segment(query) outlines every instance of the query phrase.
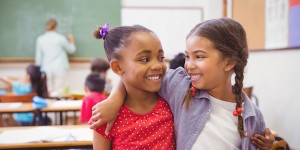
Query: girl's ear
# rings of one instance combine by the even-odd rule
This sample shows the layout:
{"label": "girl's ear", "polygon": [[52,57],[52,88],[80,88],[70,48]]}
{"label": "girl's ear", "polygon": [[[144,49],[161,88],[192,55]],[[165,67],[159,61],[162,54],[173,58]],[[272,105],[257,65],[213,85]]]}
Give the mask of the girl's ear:
{"label": "girl's ear", "polygon": [[111,68],[113,72],[119,75],[120,75],[124,72],[121,66],[120,67],[120,62],[119,61],[114,59],[115,60],[111,60],[110,63]]}
{"label": "girl's ear", "polygon": [[87,92],[88,94],[89,90],[87,87],[88,86],[84,86],[84,90],[86,94]]}
{"label": "girl's ear", "polygon": [[227,59],[226,62],[226,64],[224,68],[225,71],[229,71],[233,69],[235,65],[235,62],[231,59]]}

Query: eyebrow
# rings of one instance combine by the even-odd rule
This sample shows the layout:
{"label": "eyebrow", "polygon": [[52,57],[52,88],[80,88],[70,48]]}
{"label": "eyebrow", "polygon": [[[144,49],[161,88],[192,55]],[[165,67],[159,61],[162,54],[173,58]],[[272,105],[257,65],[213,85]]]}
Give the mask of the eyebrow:
{"label": "eyebrow", "polygon": [[[201,50],[196,50],[191,53],[196,53],[200,52],[203,53],[207,53],[205,51]],[[188,53],[186,49],[185,53]]]}
{"label": "eyebrow", "polygon": [[[144,50],[136,54],[139,55],[144,54],[146,54],[144,53],[149,54],[153,52],[150,50]],[[160,48],[159,53],[163,53],[165,52],[161,49]]]}

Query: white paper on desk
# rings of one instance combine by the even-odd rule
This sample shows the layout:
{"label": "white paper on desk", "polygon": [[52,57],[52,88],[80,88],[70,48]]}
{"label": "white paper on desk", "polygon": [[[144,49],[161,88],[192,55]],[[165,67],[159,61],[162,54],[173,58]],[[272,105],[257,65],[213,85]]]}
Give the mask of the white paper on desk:
{"label": "white paper on desk", "polygon": [[88,128],[82,128],[68,129],[68,131],[76,140],[77,141],[92,141],[93,139],[93,131],[87,127]]}
{"label": "white paper on desk", "polygon": [[59,100],[61,101],[57,101],[53,103],[50,107],[57,107],[55,108],[64,107],[80,107],[82,104],[82,100]]}
{"label": "white paper on desk", "polygon": [[22,103],[21,102],[17,102],[15,103],[0,103],[0,108],[16,108],[20,107]]}
{"label": "white paper on desk", "polygon": [[35,127],[37,128],[29,129],[23,129],[9,130],[5,131],[1,134],[0,135],[0,144],[10,144],[23,143],[36,142],[40,142],[48,140],[53,140],[57,141],[58,138],[55,137],[68,136],[68,132],[67,130],[51,127]]}

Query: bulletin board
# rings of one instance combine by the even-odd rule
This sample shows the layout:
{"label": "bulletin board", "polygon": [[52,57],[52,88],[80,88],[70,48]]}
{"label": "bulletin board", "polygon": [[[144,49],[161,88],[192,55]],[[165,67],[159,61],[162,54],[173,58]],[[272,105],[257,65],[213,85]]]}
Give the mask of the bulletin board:
{"label": "bulletin board", "polygon": [[246,30],[249,50],[270,50],[293,49],[300,47],[300,8],[300,0],[243,0],[244,1],[236,0],[232,0],[232,18],[240,22]]}

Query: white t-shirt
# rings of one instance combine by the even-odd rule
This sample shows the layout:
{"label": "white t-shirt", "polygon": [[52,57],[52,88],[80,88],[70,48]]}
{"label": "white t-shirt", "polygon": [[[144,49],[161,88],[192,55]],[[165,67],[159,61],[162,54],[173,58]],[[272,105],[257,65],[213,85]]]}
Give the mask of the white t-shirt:
{"label": "white t-shirt", "polygon": [[238,118],[234,116],[233,115],[233,111],[235,110],[236,104],[237,103],[233,103],[217,99],[211,96],[210,97],[212,105],[212,108],[210,116],[204,127],[193,146],[192,145],[192,150],[217,150],[221,149],[232,150],[239,150],[241,145],[241,139],[237,129],[238,122]]}

